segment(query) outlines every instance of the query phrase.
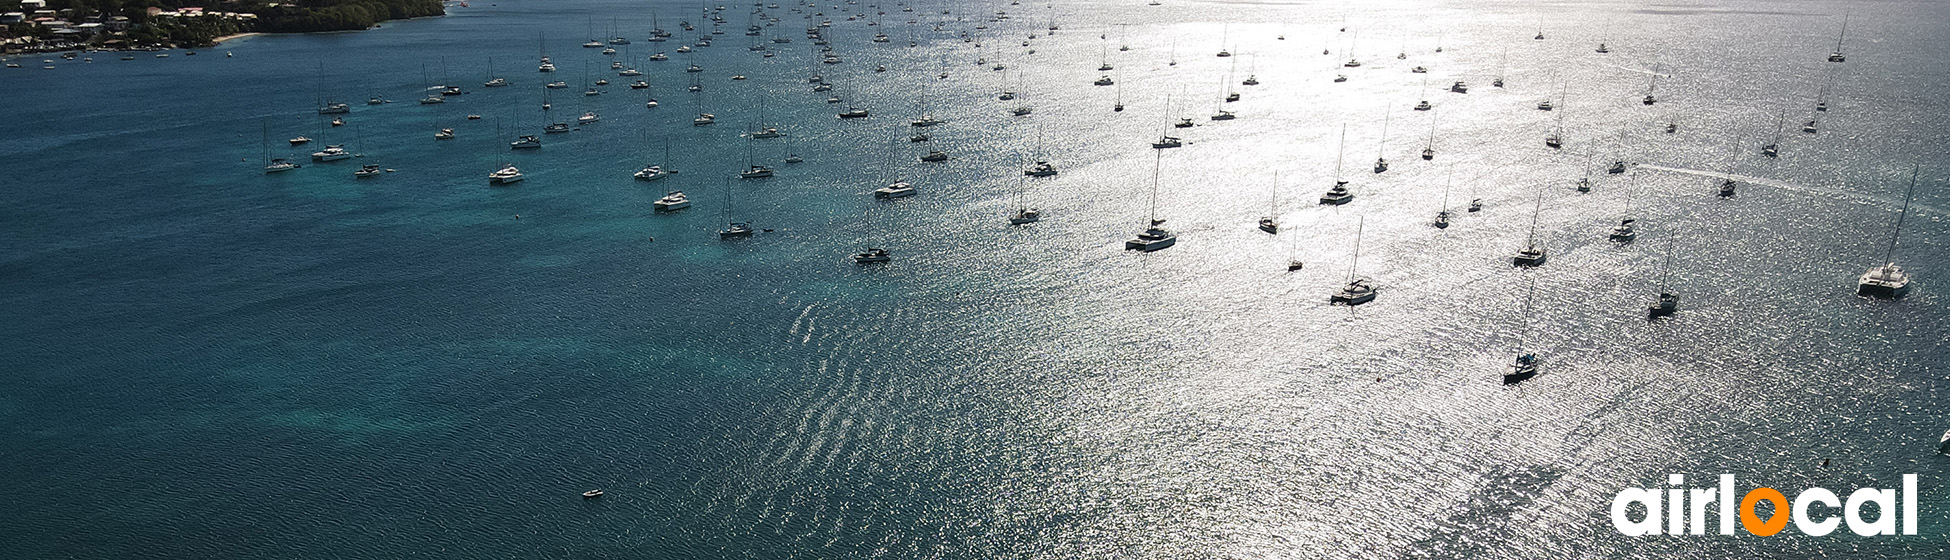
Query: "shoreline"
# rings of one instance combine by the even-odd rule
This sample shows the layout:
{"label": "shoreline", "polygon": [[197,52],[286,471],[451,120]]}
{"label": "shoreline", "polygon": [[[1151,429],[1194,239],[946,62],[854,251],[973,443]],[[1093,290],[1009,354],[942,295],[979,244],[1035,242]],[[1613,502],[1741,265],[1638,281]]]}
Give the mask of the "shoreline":
{"label": "shoreline", "polygon": [[217,37],[212,40],[212,45],[219,45],[227,41],[246,38],[264,34],[260,32],[247,32],[245,33],[241,33]]}

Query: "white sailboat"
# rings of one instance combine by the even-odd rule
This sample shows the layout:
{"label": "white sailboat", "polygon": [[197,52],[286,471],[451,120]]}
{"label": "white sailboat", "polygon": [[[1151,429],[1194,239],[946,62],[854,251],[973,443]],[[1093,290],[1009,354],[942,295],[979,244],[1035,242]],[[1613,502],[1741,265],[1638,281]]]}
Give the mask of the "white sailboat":
{"label": "white sailboat", "polygon": [[1904,203],[1883,260],[1885,264],[1871,269],[1858,279],[1858,294],[1866,297],[1891,299],[1899,298],[1906,294],[1910,286],[1910,278],[1893,260],[1893,253],[1897,245],[1913,194],[1920,165],[1913,167],[1911,182],[1906,192]]}

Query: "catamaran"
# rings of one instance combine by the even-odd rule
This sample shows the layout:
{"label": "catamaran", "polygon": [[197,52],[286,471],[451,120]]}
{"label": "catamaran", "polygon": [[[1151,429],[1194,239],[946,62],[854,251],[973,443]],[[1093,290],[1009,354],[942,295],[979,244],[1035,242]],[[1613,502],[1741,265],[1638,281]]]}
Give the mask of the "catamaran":
{"label": "catamaran", "polygon": [[1920,170],[1919,164],[1913,168],[1911,181],[1905,196],[1905,200],[1883,260],[1885,264],[1871,269],[1858,279],[1858,294],[1866,297],[1892,299],[1901,297],[1907,293],[1911,278],[1893,262],[1893,256],[1913,195],[1917,177]]}

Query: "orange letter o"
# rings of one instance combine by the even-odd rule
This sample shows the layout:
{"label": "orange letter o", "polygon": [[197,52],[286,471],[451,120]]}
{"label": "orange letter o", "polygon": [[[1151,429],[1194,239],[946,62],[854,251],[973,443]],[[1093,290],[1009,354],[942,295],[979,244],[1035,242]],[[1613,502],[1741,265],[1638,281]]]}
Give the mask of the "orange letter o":
{"label": "orange letter o", "polygon": [[[1776,489],[1762,487],[1751,491],[1744,496],[1739,509],[1739,513],[1742,526],[1752,534],[1763,537],[1775,535],[1786,527],[1789,518],[1788,511],[1789,506],[1784,495]],[[1774,509],[1772,516],[1765,522],[1758,520],[1755,507],[1762,499],[1773,503]]]}

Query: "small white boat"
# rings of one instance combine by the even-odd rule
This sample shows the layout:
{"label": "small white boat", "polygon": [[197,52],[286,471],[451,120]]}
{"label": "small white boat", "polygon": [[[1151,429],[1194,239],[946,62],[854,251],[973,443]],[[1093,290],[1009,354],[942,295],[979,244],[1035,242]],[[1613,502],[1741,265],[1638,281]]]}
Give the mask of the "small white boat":
{"label": "small white boat", "polygon": [[452,128],[444,128],[434,134],[434,138],[438,140],[446,140],[455,138],[455,134]]}
{"label": "small white boat", "polygon": [[912,185],[905,181],[897,181],[889,185],[875,190],[873,195],[877,198],[889,199],[906,197],[916,195],[916,191]]}
{"label": "small white boat", "polygon": [[329,162],[352,158],[353,154],[343,148],[342,145],[330,145],[310,155],[314,162]]}
{"label": "small white boat", "polygon": [[1036,222],[1040,220],[1040,214],[1039,210],[1032,208],[1024,208],[1018,210],[1010,219],[1011,225],[1022,225]]}
{"label": "small white boat", "polygon": [[488,175],[490,185],[502,185],[511,184],[523,180],[525,177],[517,168],[511,165],[506,165],[502,168]]}
{"label": "small white boat", "polygon": [[383,172],[382,168],[375,164],[368,164],[361,167],[361,169],[353,171],[355,178],[368,178],[377,176]]}
{"label": "small white boat", "polygon": [[524,135],[519,137],[516,141],[511,142],[511,149],[536,149],[541,147],[541,142],[539,138],[532,135]]}
{"label": "small white boat", "polygon": [[649,165],[644,168],[633,175],[636,180],[652,181],[662,179],[677,173],[675,170],[667,170],[658,165]]}
{"label": "small white boat", "polygon": [[583,116],[578,117],[577,122],[578,125],[584,125],[600,121],[600,116],[593,112],[585,112]]}
{"label": "small white boat", "polygon": [[659,212],[666,212],[680,210],[689,207],[691,203],[687,196],[681,191],[670,191],[665,195],[653,203],[654,209]]}
{"label": "small white boat", "polygon": [[715,117],[713,114],[705,113],[693,119],[693,126],[704,126],[713,124],[715,121]]}
{"label": "small white boat", "polygon": [[752,165],[745,171],[740,173],[739,176],[742,179],[750,179],[770,177],[774,176],[774,171],[768,167],[760,165]]}

